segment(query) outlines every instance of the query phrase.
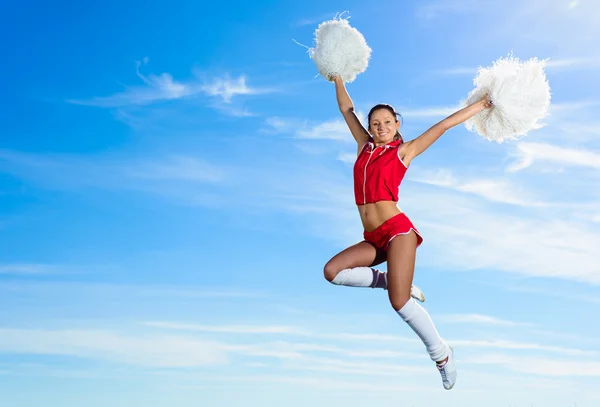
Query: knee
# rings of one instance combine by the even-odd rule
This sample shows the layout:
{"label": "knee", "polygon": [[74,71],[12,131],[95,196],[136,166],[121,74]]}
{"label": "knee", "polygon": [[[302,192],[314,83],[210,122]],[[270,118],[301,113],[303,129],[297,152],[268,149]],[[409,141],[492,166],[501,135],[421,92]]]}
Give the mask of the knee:
{"label": "knee", "polygon": [[340,271],[340,269],[330,262],[328,262],[324,267],[324,276],[327,281],[332,282]]}
{"label": "knee", "polygon": [[406,293],[393,293],[395,294],[390,293],[389,296],[390,303],[393,308],[396,312],[400,311],[404,306],[410,299],[410,292]]}

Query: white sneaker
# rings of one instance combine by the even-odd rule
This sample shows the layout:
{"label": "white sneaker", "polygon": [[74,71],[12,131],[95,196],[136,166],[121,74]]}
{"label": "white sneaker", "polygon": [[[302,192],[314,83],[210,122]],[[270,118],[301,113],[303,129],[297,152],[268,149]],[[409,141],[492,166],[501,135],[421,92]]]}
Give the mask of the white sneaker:
{"label": "white sneaker", "polygon": [[411,288],[411,296],[421,302],[425,302],[425,298],[424,294],[418,286],[414,285],[412,285]]}
{"label": "white sneaker", "polygon": [[457,377],[457,373],[456,368],[454,362],[454,354],[452,346],[447,345],[449,350],[448,355],[447,361],[442,364],[436,363],[437,368],[441,375],[444,388],[448,390],[452,389],[456,381]]}

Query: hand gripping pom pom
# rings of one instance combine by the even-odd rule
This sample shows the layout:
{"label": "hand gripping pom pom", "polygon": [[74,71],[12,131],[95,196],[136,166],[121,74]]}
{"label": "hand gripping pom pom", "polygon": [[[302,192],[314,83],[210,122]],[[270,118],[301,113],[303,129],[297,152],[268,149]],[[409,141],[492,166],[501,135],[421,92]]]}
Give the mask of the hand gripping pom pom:
{"label": "hand gripping pom pom", "polygon": [[367,44],[365,39],[361,33],[356,29],[350,26],[347,20],[342,18],[335,18],[335,19],[323,22],[318,27],[315,32],[315,48],[309,48],[309,56],[315,63],[320,74],[326,79],[330,81],[337,75],[345,82],[350,82],[354,81],[357,75],[365,71],[367,67],[371,53],[371,49]]}
{"label": "hand gripping pom pom", "polygon": [[500,143],[510,139],[517,139],[532,130],[538,129],[545,126],[538,121],[546,116],[551,98],[550,89],[544,70],[547,61],[534,58],[521,63],[517,58],[510,56],[506,58],[501,58],[494,62],[492,67],[480,68],[474,80],[475,89],[469,93],[466,105],[470,105],[480,99],[487,93],[493,103],[492,107],[481,112],[466,121],[465,125],[469,131],[475,131],[484,138]]}

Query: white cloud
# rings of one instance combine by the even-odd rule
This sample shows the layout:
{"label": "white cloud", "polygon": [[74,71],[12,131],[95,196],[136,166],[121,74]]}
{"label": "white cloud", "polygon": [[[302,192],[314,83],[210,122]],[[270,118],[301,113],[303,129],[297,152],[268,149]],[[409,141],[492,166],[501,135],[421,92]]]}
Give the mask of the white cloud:
{"label": "white cloud", "polygon": [[266,326],[244,325],[206,326],[208,325],[192,324],[158,321],[149,321],[144,323],[145,325],[154,327],[179,330],[207,332],[232,333],[241,334],[280,334],[303,335],[307,335],[306,331],[290,326]]}
{"label": "white cloud", "polygon": [[73,155],[42,155],[0,150],[0,171],[5,171],[29,180],[56,188],[72,188],[76,189],[85,187],[134,190],[167,195],[180,192],[175,181],[187,184],[192,183],[208,183],[217,184],[227,177],[227,170],[191,155],[175,154],[162,154],[158,156],[150,152],[144,157],[99,155],[95,156]]}
{"label": "white cloud", "polygon": [[[251,376],[246,375],[244,376],[234,375],[205,377],[199,378],[196,382],[201,382],[251,383],[254,388],[258,386],[263,387],[271,387],[275,384],[287,384],[292,385],[295,389],[299,386],[305,389],[310,389],[330,391],[342,391],[346,394],[349,392],[371,392],[375,393],[384,392],[424,392],[432,389],[428,386],[418,386],[398,383],[397,381],[391,382],[384,382],[381,380],[372,381],[360,380],[351,380],[347,377],[336,379],[331,375],[321,376],[311,375],[311,377],[301,376],[296,376],[288,374],[269,375],[259,374],[254,374]],[[183,387],[188,388],[214,388],[214,386],[205,387],[205,386],[192,385]]]}
{"label": "white cloud", "polygon": [[595,169],[600,169],[600,154],[589,150],[561,147],[554,145],[541,143],[527,142],[516,143],[518,160],[508,167],[507,171],[512,172],[516,172],[532,166],[536,162],[545,161],[550,162],[559,166],[574,166],[587,167]]}
{"label": "white cloud", "polygon": [[[551,213],[528,213],[520,216],[491,209],[484,204],[437,192],[419,192],[418,202],[403,205],[408,208],[408,213],[424,235],[427,246],[436,256],[422,256],[422,264],[449,270],[471,270],[502,271],[530,277],[540,277],[564,279],[600,285],[600,253],[597,249],[600,245],[600,234],[588,224],[570,219],[567,212],[558,217]],[[441,208],[438,202],[445,202]]]}
{"label": "white cloud", "polygon": [[29,275],[34,275],[45,274],[52,271],[54,267],[42,264],[0,264],[0,274],[6,274]]}
{"label": "white cloud", "polygon": [[407,109],[399,108],[399,113],[401,113],[403,117],[408,118],[443,118],[448,116],[465,107],[458,104],[454,106],[442,107],[427,107],[419,109]]}
{"label": "white cloud", "polygon": [[[547,44],[559,52],[579,53],[587,55],[594,51],[600,29],[600,13],[594,1],[576,2],[565,0],[531,0],[524,2],[517,0],[508,0],[501,2],[488,2],[484,8],[479,2],[468,0],[459,0],[450,2],[442,0],[421,2],[416,9],[417,16],[427,23],[434,19],[460,18],[467,32],[481,31],[487,34],[474,39],[473,46],[489,46],[493,42],[505,45],[507,40],[518,38],[520,48],[534,45]],[[455,34],[462,35],[463,31],[458,30]],[[527,33],[520,36],[516,33]]]}
{"label": "white cloud", "polygon": [[201,89],[207,94],[211,96],[220,96],[225,103],[231,103],[233,97],[239,95],[253,95],[271,92],[271,90],[267,89],[252,88],[247,85],[246,81],[247,81],[246,77],[242,75],[235,79],[233,79],[226,75],[222,78],[214,78],[211,83],[204,84]]}
{"label": "white cloud", "polygon": [[[546,64],[546,71],[550,72],[555,71],[567,71],[581,69],[592,69],[600,67],[600,58],[578,57],[571,58],[549,58]],[[467,75],[475,77],[478,71],[478,66],[473,66],[471,67],[459,67],[435,70],[432,72],[437,74],[453,76],[454,75]],[[528,58],[522,58],[522,60],[526,60]],[[487,65],[491,65],[491,60]],[[481,65],[486,65],[482,63]]]}
{"label": "white cloud", "polygon": [[0,352],[53,355],[64,355],[96,359],[147,367],[187,367],[222,364],[227,361],[226,354],[223,350],[221,345],[217,343],[179,336],[133,335],[101,330],[67,330],[15,329],[0,328]]}
{"label": "white cloud", "polygon": [[412,181],[447,188],[469,194],[477,195],[492,202],[497,202],[527,207],[538,206],[546,206],[543,202],[536,201],[529,191],[516,185],[511,184],[507,179],[473,179],[466,181],[459,181],[453,174],[451,170],[445,169],[434,172],[418,172],[408,178]]}
{"label": "white cloud", "polygon": [[483,325],[502,326],[529,326],[534,324],[506,320],[497,318],[495,317],[477,314],[452,314],[450,315],[443,315],[439,316],[440,321],[443,321],[449,323],[479,324]]}
{"label": "white cloud", "polygon": [[292,23],[292,26],[299,27],[310,25],[317,25],[325,21],[333,19],[336,15],[342,17],[341,13],[332,12],[330,13],[324,13],[318,16],[308,17],[303,18],[296,21]]}
{"label": "white cloud", "polygon": [[289,369],[310,371],[315,372],[325,372],[345,374],[372,376],[381,376],[396,375],[402,373],[427,373],[432,371],[432,366],[429,365],[425,366],[405,365],[397,363],[384,363],[358,362],[342,360],[330,358],[307,358],[295,363],[291,360],[287,366]]}
{"label": "white cloud", "polygon": [[[72,282],[57,282],[22,281],[18,282],[0,282],[0,291],[24,294],[34,297],[47,298],[54,303],[58,301],[70,301],[77,302],[100,298],[116,298],[140,301],[144,299],[152,300],[169,298],[174,299],[226,299],[230,301],[237,299],[256,299],[265,296],[259,292],[220,288],[216,287],[209,288],[201,286],[174,286],[170,285],[120,284]],[[71,266],[70,270],[88,270],[88,267]],[[64,266],[52,266],[62,270]],[[101,269],[106,272],[106,266]]]}
{"label": "white cloud", "polygon": [[[136,105],[148,105],[159,101],[176,100],[203,94],[213,97],[218,97],[227,104],[231,103],[233,97],[240,95],[253,95],[273,92],[273,89],[248,87],[246,75],[241,75],[236,78],[231,78],[227,75],[220,77],[214,77],[207,81],[194,80],[186,82],[175,80],[171,74],[165,72],[158,75],[152,74],[145,75],[140,72],[140,66],[147,63],[149,59],[145,58],[142,62],[136,62],[136,74],[146,86],[127,86],[125,90],[109,96],[93,98],[89,100],[67,100],[71,103],[85,105],[105,107],[122,107]],[[234,114],[241,116],[249,115],[249,112],[242,110],[234,110]]]}
{"label": "white cloud", "polygon": [[289,128],[289,124],[285,120],[278,117],[269,117],[265,119],[265,123],[272,129],[275,131],[280,132],[284,131]]}
{"label": "white cloud", "polygon": [[449,340],[452,344],[466,348],[502,349],[507,350],[526,350],[544,352],[549,352],[572,356],[593,357],[600,356],[600,351],[591,351],[574,348],[570,348],[532,343],[503,340]]}
{"label": "white cloud", "polygon": [[337,159],[347,164],[353,165],[356,161],[357,157],[357,153],[355,152],[351,153],[347,152],[340,152],[338,155]]}
{"label": "white cloud", "polygon": [[354,142],[354,140],[347,125],[344,120],[335,119],[335,120],[327,121],[305,129],[300,129],[296,131],[296,137],[303,139],[326,139],[340,141]]}
{"label": "white cloud", "polygon": [[434,70],[433,72],[438,74],[445,75],[467,75],[475,77],[477,73],[477,67],[457,67],[455,68],[451,68],[438,70]]}
{"label": "white cloud", "polygon": [[156,161],[146,160],[132,166],[131,170],[124,170],[128,175],[145,179],[182,180],[205,182],[220,182],[225,176],[223,169],[212,165],[196,157],[176,155],[166,157],[162,162],[158,160]]}
{"label": "white cloud", "polygon": [[488,354],[483,358],[470,360],[469,363],[478,364],[496,364],[518,372],[538,375],[542,376],[561,377],[591,377],[600,376],[600,362],[592,360],[575,361],[571,360],[561,360],[535,357],[519,356],[510,356],[502,355]]}
{"label": "white cloud", "polygon": [[462,13],[477,12],[480,5],[476,0],[455,0],[450,2],[444,1],[433,1],[423,2],[419,4],[416,10],[417,17],[427,20],[430,20],[443,17],[450,13]]}
{"label": "white cloud", "polygon": [[[253,351],[261,353],[269,349],[279,352],[275,357],[288,358],[297,358],[300,352],[310,352],[314,355],[304,355],[308,358],[321,361],[313,353],[330,353],[356,357],[371,358],[397,357],[402,358],[419,358],[418,354],[394,351],[394,347],[401,343],[404,347],[408,345],[413,346],[417,349],[421,343],[418,338],[411,336],[401,336],[389,334],[354,333],[325,331],[315,326],[225,325],[207,325],[188,323],[158,322],[145,322],[144,325],[170,330],[178,330],[230,334],[238,338],[240,334],[297,337],[326,340],[326,345],[319,343],[290,342],[278,340],[261,344],[255,342],[251,345],[239,345],[240,347],[233,347],[224,344],[226,348],[241,352],[251,346]],[[600,351],[588,350],[530,342],[523,342],[507,340],[479,340],[451,338],[450,342],[458,347],[462,347],[466,349],[482,349],[523,350],[554,353],[573,356],[582,356],[589,357],[600,356]],[[449,323],[459,323],[505,327],[509,326],[520,327],[531,327],[536,325],[531,323],[504,320],[494,317],[476,314],[452,314],[448,315],[440,315],[434,318]],[[386,349],[366,349],[362,347],[356,348],[347,344],[369,342],[372,341],[392,343],[392,348]],[[330,340],[334,340],[335,347]]]}
{"label": "white cloud", "polygon": [[571,122],[561,121],[561,123],[557,123],[557,127],[559,127],[561,131],[570,134],[575,134],[579,135],[584,134],[588,134],[592,136],[597,140],[600,135],[600,123],[596,122],[580,123],[582,122],[573,123]]}
{"label": "white cloud", "polygon": [[578,110],[582,110],[600,105],[600,101],[596,100],[582,100],[578,101],[566,102],[558,103],[554,102],[550,104],[549,109],[549,114],[563,113],[567,113]]}
{"label": "white cloud", "polygon": [[550,59],[547,63],[547,70],[561,70],[584,69],[591,69],[595,68],[600,67],[600,58],[578,57],[580,58]]}
{"label": "white cloud", "polygon": [[127,87],[124,91],[116,93],[110,96],[102,97],[96,97],[89,100],[68,100],[70,103],[104,107],[118,107],[132,105],[144,105],[153,103],[158,101],[179,99],[200,93],[201,88],[191,83],[185,83],[177,81],[168,73],[162,73],[158,75],[151,74],[146,76],[142,74],[139,70],[141,63],[137,61],[136,66],[136,70],[137,76],[148,86],[137,86]]}

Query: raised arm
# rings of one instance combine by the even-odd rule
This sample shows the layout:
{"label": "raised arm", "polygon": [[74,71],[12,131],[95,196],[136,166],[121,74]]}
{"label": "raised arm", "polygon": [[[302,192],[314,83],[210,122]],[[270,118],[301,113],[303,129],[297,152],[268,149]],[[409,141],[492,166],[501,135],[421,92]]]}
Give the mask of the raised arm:
{"label": "raised arm", "polygon": [[405,164],[409,165],[410,161],[417,156],[422,153],[428,148],[448,130],[453,127],[462,123],[478,113],[493,105],[487,95],[478,101],[456,112],[434,125],[418,137],[404,144],[399,151],[400,157]]}
{"label": "raised arm", "polygon": [[355,113],[353,103],[346,89],[343,81],[339,77],[335,77],[333,80],[336,90],[336,96],[340,112],[341,112],[352,134],[358,145],[358,152],[360,153],[365,143],[369,142],[369,134],[368,132],[361,123]]}

